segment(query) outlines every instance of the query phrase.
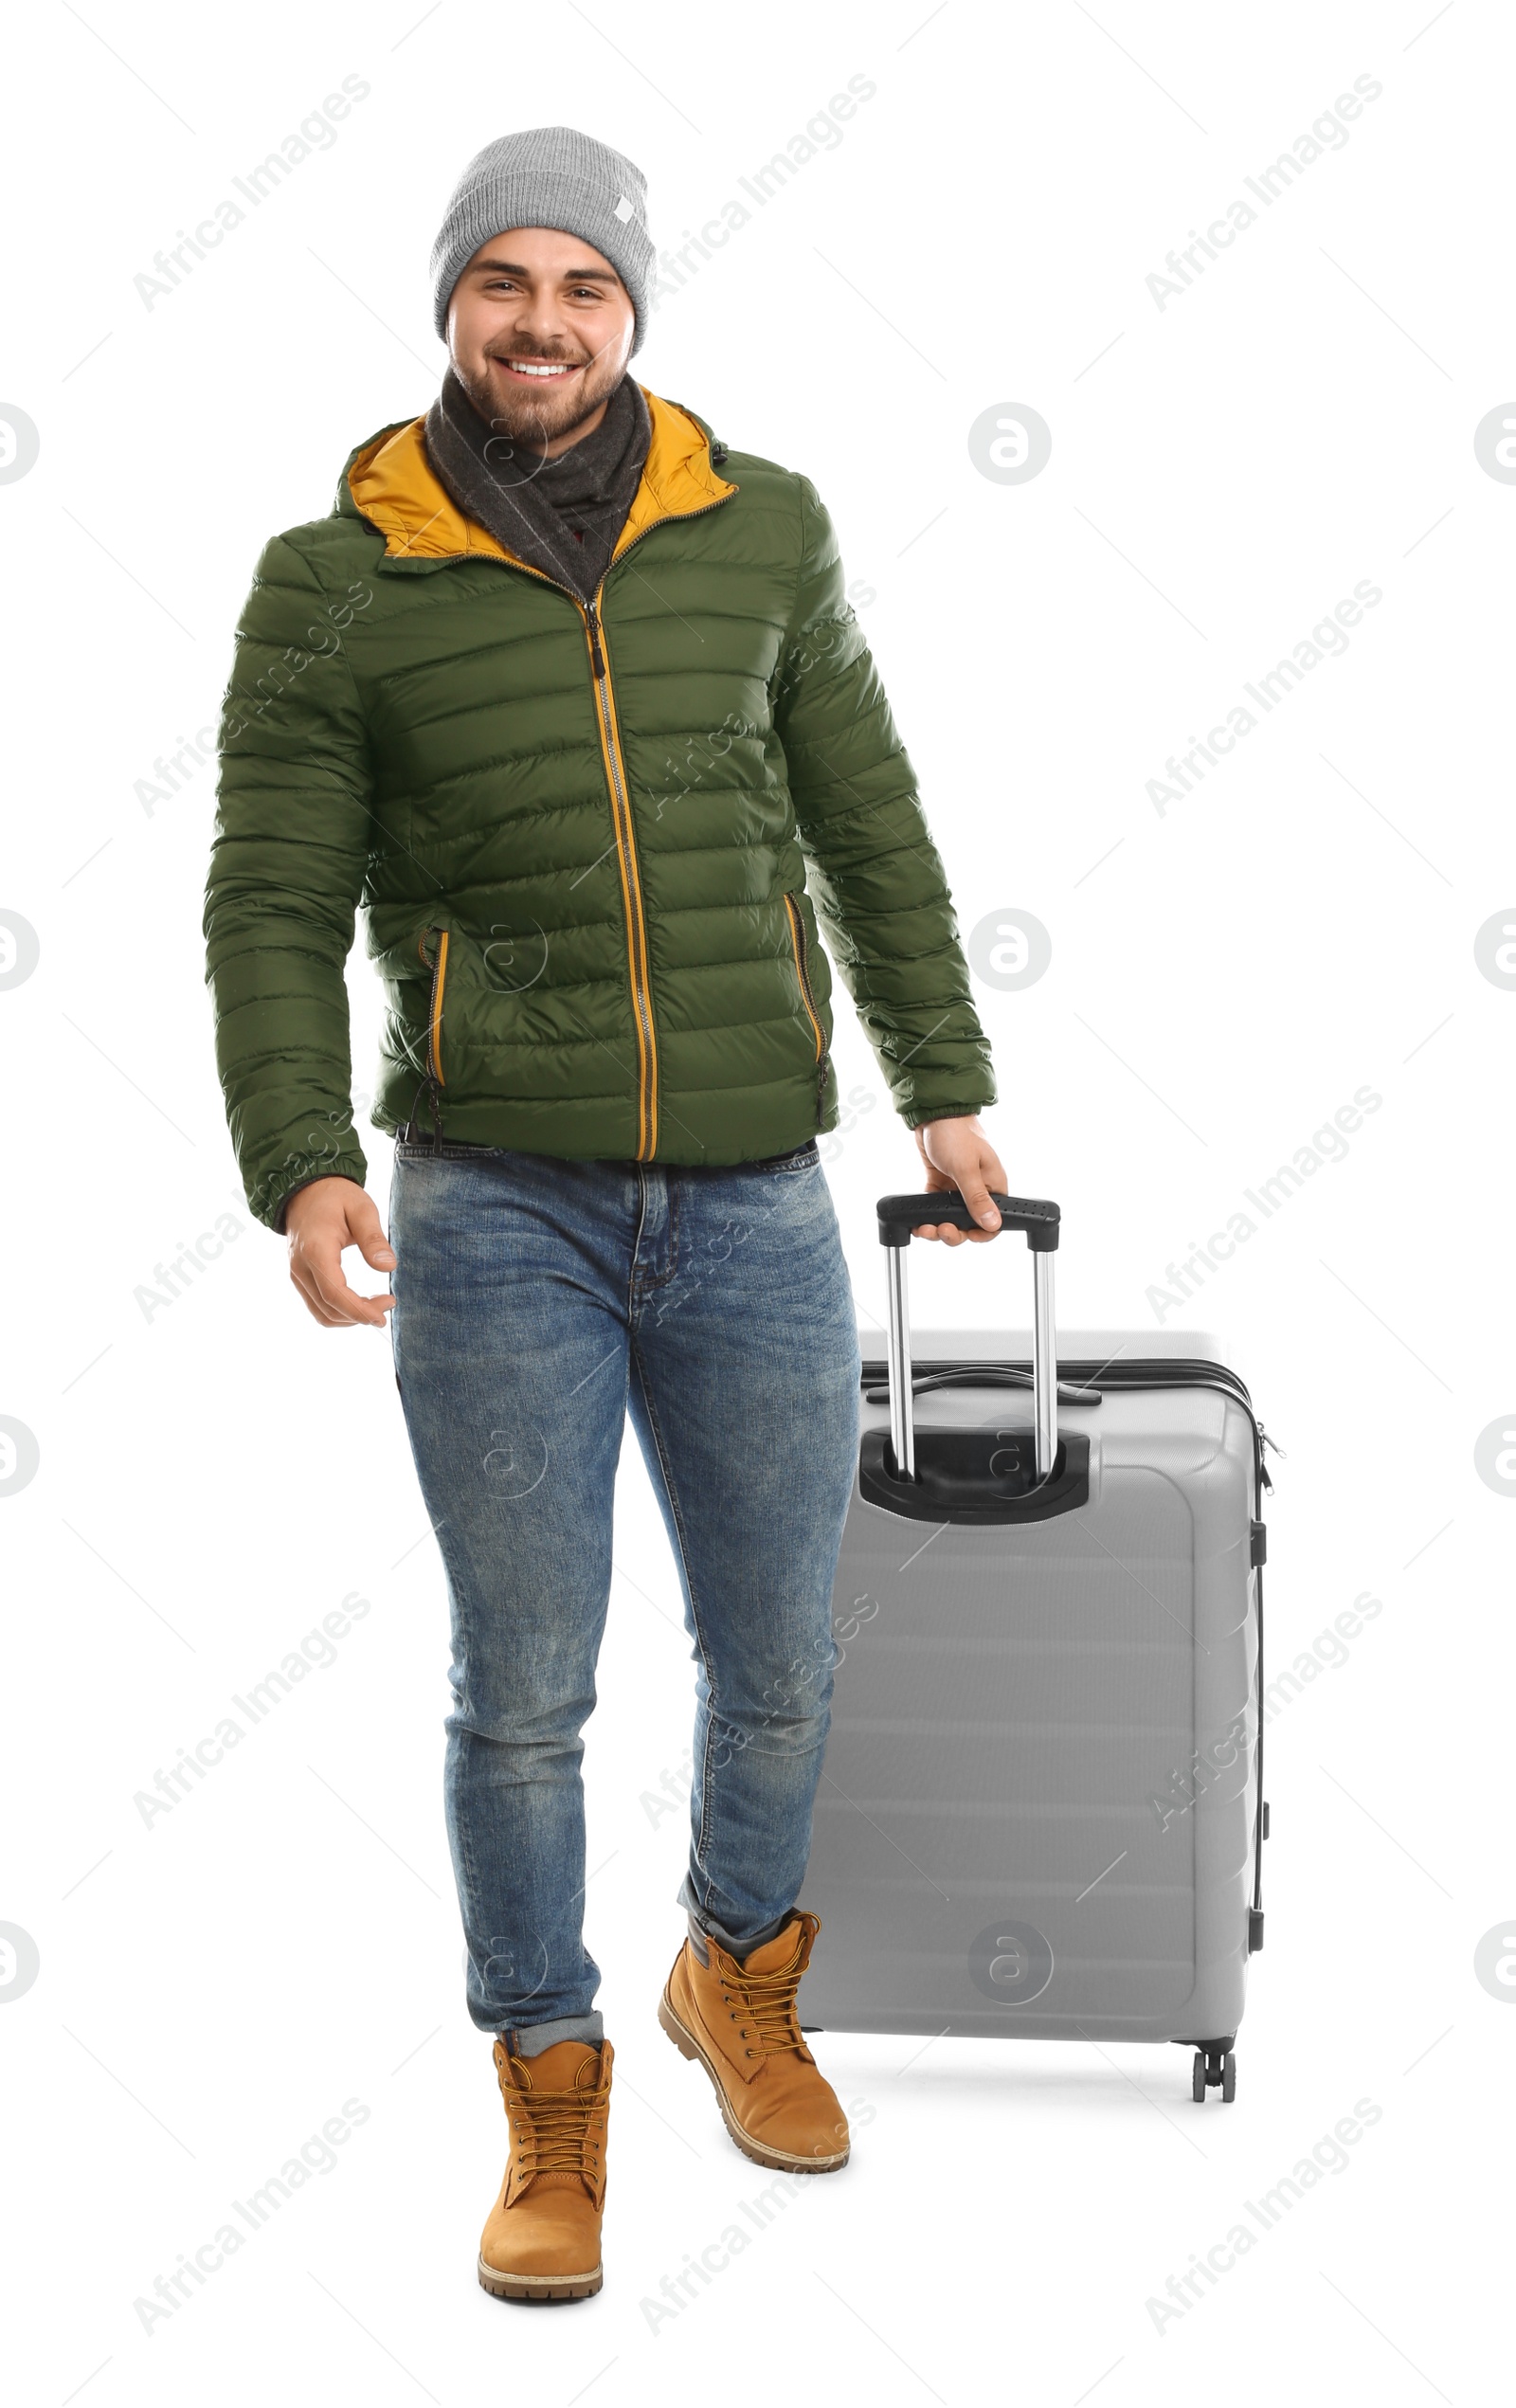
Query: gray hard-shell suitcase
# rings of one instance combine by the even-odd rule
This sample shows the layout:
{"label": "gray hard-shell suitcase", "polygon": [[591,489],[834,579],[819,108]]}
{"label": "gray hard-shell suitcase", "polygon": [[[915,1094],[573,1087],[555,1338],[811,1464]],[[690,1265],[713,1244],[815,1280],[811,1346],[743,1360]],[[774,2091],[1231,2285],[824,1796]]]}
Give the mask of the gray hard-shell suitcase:
{"label": "gray hard-shell suitcase", "polygon": [[912,1360],[904,1269],[912,1224],[971,1222],[956,1197],[883,1198],[877,1211],[890,1276],[889,1362],[866,1363],[858,1471],[835,1586],[835,1694],[803,1902],[825,1926],[802,2001],[807,2028],[925,2035],[1170,2041],[1194,2046],[1193,2096],[1218,2086],[1231,2099],[1249,1953],[1262,1946],[1261,1611],[1263,1435],[1242,1381],[1218,1362],[1134,1334],[1083,1337],[1078,1355],[1056,1356],[1052,1274],[1060,1221],[1056,1204],[997,1196],[1005,1226],[1026,1232],[1036,1276],[1033,1345],[1015,1334],[932,1334]]}

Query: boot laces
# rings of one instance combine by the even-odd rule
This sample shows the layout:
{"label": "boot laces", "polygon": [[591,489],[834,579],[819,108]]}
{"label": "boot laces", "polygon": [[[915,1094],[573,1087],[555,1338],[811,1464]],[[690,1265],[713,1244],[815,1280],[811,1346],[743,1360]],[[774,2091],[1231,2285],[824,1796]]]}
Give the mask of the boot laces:
{"label": "boot laces", "polygon": [[[798,2027],[797,1997],[803,1967],[798,1965],[767,1973],[753,1973],[744,1970],[737,1981],[722,1975],[722,1989],[729,2001],[734,1997],[739,2001],[741,2017],[757,2046],[749,2053],[764,2056],[794,2050],[803,2051],[804,2044]],[[735,2018],[740,2009],[730,2009]]]}
{"label": "boot laces", "polygon": [[514,2091],[512,2103],[517,2158],[526,2178],[555,2171],[590,2176],[601,2152],[600,2141],[591,2137],[591,2120],[605,2101],[597,2091]]}

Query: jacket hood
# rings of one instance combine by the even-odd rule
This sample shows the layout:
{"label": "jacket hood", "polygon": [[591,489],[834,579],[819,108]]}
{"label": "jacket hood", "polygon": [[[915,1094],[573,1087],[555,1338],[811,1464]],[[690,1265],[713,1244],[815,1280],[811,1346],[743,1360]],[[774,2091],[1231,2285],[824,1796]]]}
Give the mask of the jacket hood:
{"label": "jacket hood", "polygon": [[[339,480],[334,515],[364,517],[386,537],[386,558],[433,562],[463,556],[486,556],[512,561],[516,556],[460,508],[436,476],[425,447],[424,416],[384,427],[350,454]],[[616,546],[616,556],[660,518],[687,516],[725,498],[739,489],[712,467],[712,430],[695,413],[641,387],[651,420],[650,446],[637,493]]]}

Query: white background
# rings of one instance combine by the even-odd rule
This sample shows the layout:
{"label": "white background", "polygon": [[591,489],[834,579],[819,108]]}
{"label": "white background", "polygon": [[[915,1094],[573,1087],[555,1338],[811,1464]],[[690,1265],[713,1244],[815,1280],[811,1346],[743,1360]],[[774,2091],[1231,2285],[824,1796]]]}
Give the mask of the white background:
{"label": "white background", "polygon": [[[1514,896],[1508,744],[1512,491],[1475,459],[1473,428],[1516,391],[1509,299],[1511,21],[1495,4],[1040,5],[491,8],[48,6],[31,14],[9,138],[6,400],[41,430],[37,465],[2,490],[11,814],[1,903],[38,932],[37,970],[0,993],[7,1062],[5,1414],[35,1435],[41,1468],[0,1500],[7,1548],[3,1921],[36,1945],[30,1988],[0,1949],[9,2369],[17,2401],[643,2399],[689,2386],[929,2401],[1325,2398],[1484,2400],[1509,2362],[1499,2328],[1513,2014],[1474,1977],[1475,1945],[1516,1907],[1507,1788],[1511,1502],[1476,1474],[1476,1439],[1516,1404],[1510,1348],[1508,1104],[1516,997],[1477,967],[1474,934]],[[822,154],[658,310],[635,372],[742,445],[809,474],[826,500],[968,930],[1029,912],[1052,933],[1051,969],[1023,991],[979,988],[1002,1088],[991,1123],[1014,1186],[1062,1202],[1065,1319],[1156,1329],[1151,1289],[1364,1085],[1382,1105],[1166,1326],[1215,1328],[1286,1450],[1271,1512],[1271,1670],[1282,1670],[1365,1590],[1382,1610],[1270,1724],[1269,1946],[1254,1963],[1236,2106],[1190,2104],[1182,2053],[828,2038],[821,2060],[856,2111],[856,2150],[674,2315],[642,2307],[764,2187],[652,2016],[676,1942],[684,1819],[645,1803],[687,1750],[691,1682],[672,1566],[633,1448],[623,1471],[616,1587],[589,1747],[589,1928],[619,2066],[602,2296],[553,2315],[503,2308],[476,2288],[473,2254],[505,2147],[487,2042],[467,2022],[440,1799],[445,1603],[382,1339],[316,1327],[241,1199],[213,1073],[199,931],[212,771],[145,810],[155,758],[216,716],[238,605],[267,534],[325,511],[348,450],[436,389],[425,257],[456,172],[496,133],[568,120],[637,159],[665,244],[712,214],[857,74],[878,88]],[[867,1332],[883,1313],[871,1199],[913,1182],[913,1156],[844,1004],[839,1069],[868,1099],[830,1163]],[[322,151],[150,310],[133,281],[352,73],[372,88]],[[1144,788],[1363,579],[1382,601],[1193,792],[1159,815]],[[371,1602],[337,1652],[150,1828],[133,1800],[352,1591]],[[266,2227],[148,2331],[135,2305],[351,2098],[370,2118]],[[1383,91],[1233,246],[1160,310],[1146,281],[1364,74]],[[1364,2097],[1381,2118],[1252,2253],[1160,2329],[1147,2304]],[[914,1258],[918,1321],[1023,1321],[1023,1249]],[[968,456],[972,422],[1019,402],[1049,423],[1052,461],[1027,484],[990,481]],[[135,1292],[228,1211],[242,1229],[188,1294],[148,1315]],[[360,955],[352,967],[357,1088],[370,1087],[379,993]]]}

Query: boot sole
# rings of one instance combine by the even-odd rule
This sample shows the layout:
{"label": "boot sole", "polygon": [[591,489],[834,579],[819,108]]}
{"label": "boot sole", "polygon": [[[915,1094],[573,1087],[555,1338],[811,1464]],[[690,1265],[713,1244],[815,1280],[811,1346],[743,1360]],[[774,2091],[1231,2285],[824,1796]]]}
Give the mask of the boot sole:
{"label": "boot sole", "polygon": [[659,2001],[658,2015],[661,2028],[685,2058],[700,2063],[710,2078],[729,2136],[748,2158],[770,2169],[801,2173],[821,2173],[839,2169],[848,2163],[850,2148],[827,2157],[803,2157],[767,2146],[752,2138],[734,2119],[723,2086],[709,2055],[677,2015],[667,1988]]}
{"label": "boot sole", "polygon": [[557,2304],[585,2299],[599,2292],[603,2284],[603,2269],[600,2265],[587,2273],[549,2276],[537,2276],[509,2273],[490,2266],[480,2255],[478,2268],[479,2285],[494,2298],[526,2303]]}

